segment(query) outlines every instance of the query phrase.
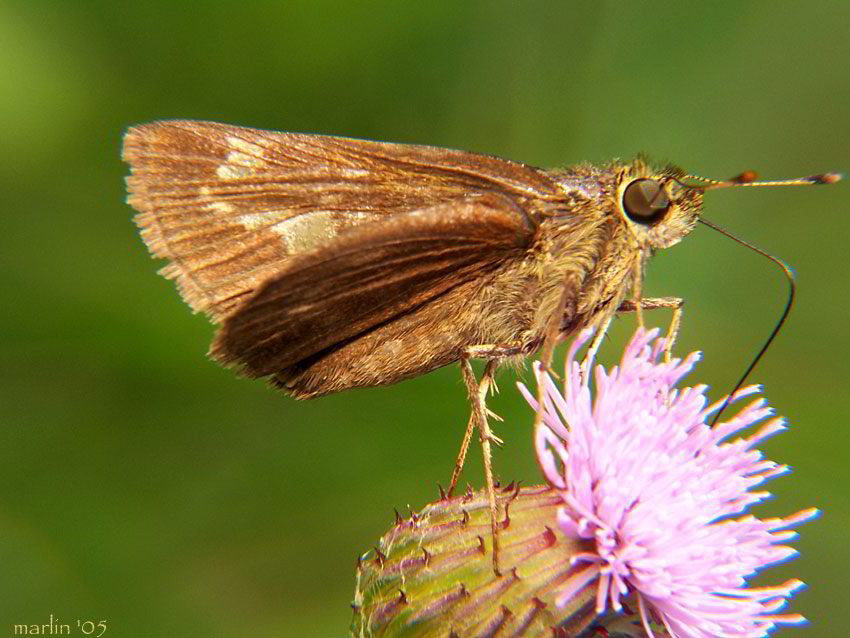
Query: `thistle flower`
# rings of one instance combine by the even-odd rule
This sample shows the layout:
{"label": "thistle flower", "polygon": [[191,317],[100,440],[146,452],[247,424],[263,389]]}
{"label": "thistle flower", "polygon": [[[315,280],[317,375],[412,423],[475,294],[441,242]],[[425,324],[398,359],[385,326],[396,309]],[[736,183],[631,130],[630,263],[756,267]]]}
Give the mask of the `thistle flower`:
{"label": "thistle flower", "polygon": [[[806,621],[801,615],[778,612],[803,584],[795,579],[772,587],[747,587],[747,578],[762,568],[794,557],[797,551],[781,544],[797,536],[789,529],[817,515],[813,507],[784,518],[761,519],[743,513],[750,506],[763,501],[770,494],[752,489],[789,469],[765,459],[754,446],[785,428],[782,419],[774,418],[764,399],[756,398],[728,420],[711,427],[705,421],[722,406],[723,400],[706,407],[705,385],[675,389],[699,359],[698,353],[668,362],[661,361],[664,342],[655,331],[636,333],[624,354],[620,365],[607,372],[599,365],[594,372],[595,399],[591,393],[590,373],[583,376],[575,354],[591,335],[586,330],[569,349],[564,393],[536,367],[537,382],[545,384],[543,424],[534,438],[538,459],[547,481],[558,490],[563,502],[557,511],[557,527],[566,537],[591,542],[592,550],[573,554],[571,562],[578,570],[557,589],[556,605],[565,605],[590,584],[596,583],[595,612],[621,611],[625,596],[636,596],[644,629],[651,637],[650,619],[655,618],[676,638],[764,637],[779,624],[799,624]],[[738,391],[732,402],[757,394],[760,388],[753,386]],[[531,393],[520,383],[520,389],[535,411],[539,407]],[[767,419],[754,433],[744,437],[739,432]]]}

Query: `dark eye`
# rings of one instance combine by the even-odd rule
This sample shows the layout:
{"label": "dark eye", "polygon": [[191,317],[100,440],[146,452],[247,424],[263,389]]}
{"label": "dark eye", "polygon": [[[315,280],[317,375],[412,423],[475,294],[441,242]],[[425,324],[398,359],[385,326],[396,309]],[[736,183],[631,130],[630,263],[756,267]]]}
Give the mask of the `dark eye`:
{"label": "dark eye", "polygon": [[633,221],[644,224],[651,224],[658,220],[670,205],[670,201],[661,183],[653,179],[643,178],[631,182],[626,188],[623,195],[623,207],[628,217]]}

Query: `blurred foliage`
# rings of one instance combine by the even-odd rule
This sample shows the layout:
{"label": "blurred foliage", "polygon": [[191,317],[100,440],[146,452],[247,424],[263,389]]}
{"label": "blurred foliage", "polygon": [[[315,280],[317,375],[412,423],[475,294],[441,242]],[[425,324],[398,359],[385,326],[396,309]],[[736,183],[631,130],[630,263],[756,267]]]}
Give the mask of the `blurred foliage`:
{"label": "blurred foliage", "polygon": [[[91,0],[87,2],[7,0],[0,5],[0,186],[4,209],[0,251],[0,406],[0,634],[13,624],[106,619],[111,636],[342,636],[348,631],[356,555],[371,546],[393,521],[392,508],[422,507],[449,477],[466,419],[464,392],[455,366],[407,383],[299,403],[219,368],[203,357],[212,331],[204,319],[190,314],[147,256],[125,206],[119,135],[130,124],[159,118],[192,117],[260,127],[426,143],[493,153],[541,166],[628,157],[642,150],[698,173],[722,178],[753,167],[771,178],[848,168],[849,37],[850,4],[843,2],[643,3],[438,0],[418,3],[299,0],[242,3]],[[809,636],[828,636],[828,620],[844,612],[841,596],[850,562],[845,540],[850,522],[850,464],[846,463],[848,362],[845,238],[850,234],[846,183],[830,188],[726,191],[709,195],[705,215],[795,265],[801,292],[789,325],[754,375],[793,428],[766,446],[771,457],[794,466],[794,474],[773,484],[777,514],[816,504],[825,516],[802,530],[801,558],[771,574],[770,581],[797,575],[811,585],[794,604],[813,621]],[[647,295],[681,294],[687,301],[679,350],[704,349],[706,361],[691,378],[725,391],[733,384],[770,330],[784,303],[784,282],[770,262],[700,227],[683,244],[657,257],[648,272]],[[540,481],[531,453],[530,414],[513,388],[515,373],[506,369],[493,408],[507,420],[496,428],[507,444],[496,455],[496,469],[507,480]],[[635,319],[618,320],[599,360],[614,361]],[[474,450],[464,479],[482,485],[480,453]]]}

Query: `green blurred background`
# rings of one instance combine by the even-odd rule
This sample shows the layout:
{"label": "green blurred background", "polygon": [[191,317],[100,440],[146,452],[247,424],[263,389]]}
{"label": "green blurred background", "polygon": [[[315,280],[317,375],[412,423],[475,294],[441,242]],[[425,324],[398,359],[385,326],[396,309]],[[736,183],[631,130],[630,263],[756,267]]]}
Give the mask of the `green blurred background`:
{"label": "green blurred background", "polygon": [[[646,152],[705,175],[723,178],[752,167],[770,178],[849,168],[850,6],[847,2],[639,3],[613,2],[352,2],[301,0],[244,3],[139,1],[41,2],[5,0],[0,6],[0,195],[2,199],[0,353],[0,636],[12,635],[11,624],[105,619],[110,636],[343,636],[348,632],[356,555],[372,546],[393,520],[392,508],[422,507],[448,480],[467,415],[463,389],[455,366],[390,388],[366,390],[300,403],[219,368],[203,356],[213,330],[203,317],[192,315],[146,253],[124,201],[120,135],[131,124],[161,118],[203,118],[250,126],[432,144],[492,153],[544,167]],[[813,621],[805,636],[830,636],[829,620],[844,618],[850,519],[847,296],[848,185],[830,187],[726,191],[709,195],[705,216],[795,265],[801,290],[791,321],[754,376],[792,429],[765,445],[770,457],[792,465],[795,473],[772,484],[777,499],[760,512],[780,515],[815,504],[825,515],[802,529],[801,558],[771,573],[768,582],[798,576],[810,585],[793,604]],[[647,276],[647,295],[677,294],[688,300],[679,351],[705,350],[705,362],[691,378],[728,391],[771,329],[785,301],[783,276],[767,261],[701,226],[685,242],[655,259]],[[515,373],[505,370],[493,408],[507,420],[496,429],[507,445],[496,453],[496,468],[505,480],[539,481],[530,446],[530,414],[514,389]],[[599,360],[616,360],[635,319],[618,320]],[[482,485],[480,451],[475,447],[464,479]],[[666,312],[651,319],[666,325]]]}

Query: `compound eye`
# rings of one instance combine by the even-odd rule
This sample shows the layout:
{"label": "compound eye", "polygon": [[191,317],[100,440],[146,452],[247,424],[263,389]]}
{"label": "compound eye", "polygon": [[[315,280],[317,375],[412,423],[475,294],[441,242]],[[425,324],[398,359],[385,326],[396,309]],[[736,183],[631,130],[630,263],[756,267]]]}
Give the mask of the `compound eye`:
{"label": "compound eye", "polygon": [[661,183],[654,179],[642,178],[631,182],[626,188],[623,195],[623,207],[628,217],[633,221],[643,224],[652,224],[669,208],[670,201]]}

